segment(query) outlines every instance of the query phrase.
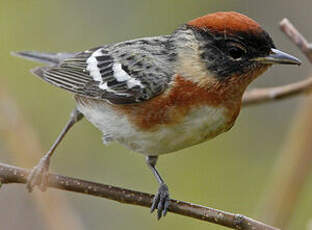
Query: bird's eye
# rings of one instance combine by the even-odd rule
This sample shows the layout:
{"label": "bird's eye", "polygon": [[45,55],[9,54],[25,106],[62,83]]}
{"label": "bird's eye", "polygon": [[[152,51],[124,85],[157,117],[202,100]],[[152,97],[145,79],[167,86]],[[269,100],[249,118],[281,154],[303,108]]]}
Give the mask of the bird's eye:
{"label": "bird's eye", "polygon": [[230,43],[229,45],[228,43],[228,53],[230,57],[236,60],[237,60],[243,57],[244,53],[245,55],[247,51],[246,50],[242,45],[234,43]]}

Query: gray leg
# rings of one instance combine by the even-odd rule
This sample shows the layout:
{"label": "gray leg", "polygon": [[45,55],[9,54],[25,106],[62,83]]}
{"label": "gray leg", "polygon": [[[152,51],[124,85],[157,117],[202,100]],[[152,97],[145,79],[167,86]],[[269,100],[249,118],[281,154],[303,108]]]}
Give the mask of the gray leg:
{"label": "gray leg", "polygon": [[157,216],[159,220],[161,217],[166,215],[170,201],[168,187],[165,183],[164,181],[155,167],[158,157],[156,156],[147,156],[146,158],[146,162],[152,171],[156,179],[159,184],[159,188],[157,193],[154,197],[153,202],[151,208],[151,212],[153,212],[157,207]]}
{"label": "gray leg", "polygon": [[38,185],[41,191],[45,191],[47,187],[48,181],[48,172],[50,161],[51,158],[58,145],[59,145],[72,126],[83,118],[83,114],[81,113],[75,108],[72,112],[70,116],[70,118],[66,125],[61,132],[54,143],[46,154],[41,158],[39,162],[31,171],[28,177],[27,182],[27,189],[28,189],[30,193],[36,185]]}

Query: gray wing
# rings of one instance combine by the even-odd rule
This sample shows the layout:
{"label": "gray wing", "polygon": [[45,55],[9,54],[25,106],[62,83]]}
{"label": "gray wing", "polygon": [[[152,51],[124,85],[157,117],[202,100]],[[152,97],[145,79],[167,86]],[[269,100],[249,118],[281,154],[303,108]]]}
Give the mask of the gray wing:
{"label": "gray wing", "polygon": [[91,98],[107,100],[115,104],[121,104],[136,103],[150,99],[162,93],[167,87],[171,79],[173,74],[164,57],[167,57],[169,50],[167,50],[166,44],[158,41],[153,43],[154,39],[136,40],[117,44],[110,46],[99,47],[83,52],[74,55],[74,56],[66,58],[59,64],[55,66],[47,66],[37,68],[32,72],[50,83],[79,95],[86,96]]}

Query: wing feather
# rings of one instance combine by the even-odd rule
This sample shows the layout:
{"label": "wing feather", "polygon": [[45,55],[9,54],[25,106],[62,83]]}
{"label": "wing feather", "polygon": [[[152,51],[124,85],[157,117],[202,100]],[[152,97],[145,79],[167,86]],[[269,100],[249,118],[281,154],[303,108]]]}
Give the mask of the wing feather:
{"label": "wing feather", "polygon": [[[37,68],[32,72],[50,83],[79,95],[85,96],[97,99],[109,100],[112,103],[121,104],[136,103],[153,98],[163,92],[167,87],[173,74],[169,67],[162,60],[152,55],[152,52],[145,51],[149,47],[146,42],[141,42],[137,39],[126,45],[121,44],[109,46],[99,47],[76,54],[65,59],[59,65],[42,67]],[[154,42],[151,49],[155,50],[155,44]],[[144,45],[144,49],[139,48]]]}

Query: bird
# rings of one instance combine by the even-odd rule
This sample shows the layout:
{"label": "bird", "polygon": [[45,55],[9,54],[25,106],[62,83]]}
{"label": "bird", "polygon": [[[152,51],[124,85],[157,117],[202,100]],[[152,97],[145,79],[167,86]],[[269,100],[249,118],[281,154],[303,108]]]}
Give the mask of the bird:
{"label": "bird", "polygon": [[209,140],[231,129],[240,112],[243,93],[250,83],[274,64],[291,64],[300,65],[301,61],[295,57],[281,51],[276,48],[270,35],[254,20],[240,13],[234,12],[216,12],[199,17],[179,26],[169,35],[142,38],[100,46],[80,52],[66,53],[48,53],[33,51],[24,51],[12,53],[17,56],[48,64],[31,69],[32,73],[47,82],[72,93],[77,104],[72,112],[68,122],[50,149],[32,170],[28,178],[27,187],[30,192],[36,185],[45,192],[48,181],[48,171],[51,158],[56,148],[73,125],[84,117],[102,132],[104,144],[115,141],[135,152],[143,154],[159,185],[158,190],[153,199],[151,211],[157,210],[157,219],[166,215],[170,203],[169,188],[156,168],[157,159],[161,155],[174,152]]}

